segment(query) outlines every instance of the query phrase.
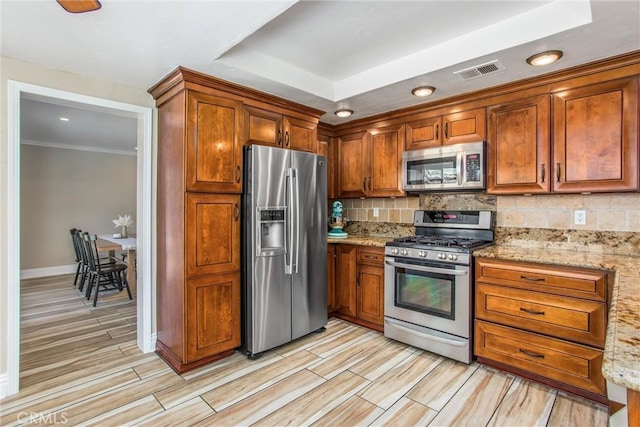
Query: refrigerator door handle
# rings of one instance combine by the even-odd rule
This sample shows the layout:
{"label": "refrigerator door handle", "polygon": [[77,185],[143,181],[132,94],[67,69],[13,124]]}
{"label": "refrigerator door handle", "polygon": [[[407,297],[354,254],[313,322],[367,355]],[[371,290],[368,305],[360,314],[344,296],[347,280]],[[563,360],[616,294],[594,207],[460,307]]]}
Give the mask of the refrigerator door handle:
{"label": "refrigerator door handle", "polygon": [[295,239],[292,243],[293,249],[293,273],[298,273],[299,256],[300,248],[300,203],[299,182],[298,178],[297,169],[292,169],[293,173],[293,187],[295,190],[295,200],[294,205],[295,223],[293,229],[295,226]]}
{"label": "refrigerator door handle", "polygon": [[285,201],[287,206],[286,213],[287,211],[286,221],[285,244],[285,274],[289,275],[293,273],[293,214],[292,210],[293,202],[293,169],[289,168],[286,170],[285,193]]}

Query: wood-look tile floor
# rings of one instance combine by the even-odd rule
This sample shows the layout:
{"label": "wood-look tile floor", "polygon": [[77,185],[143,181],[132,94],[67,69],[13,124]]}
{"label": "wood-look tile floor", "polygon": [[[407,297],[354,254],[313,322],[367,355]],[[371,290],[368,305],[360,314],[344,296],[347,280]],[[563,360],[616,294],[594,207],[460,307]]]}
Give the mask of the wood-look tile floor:
{"label": "wood-look tile floor", "polygon": [[119,426],[124,425],[164,426],[312,425],[317,426],[531,426],[607,426],[607,407],[477,364],[465,365],[385,338],[382,334],[336,319],[330,319],[325,332],[311,335],[266,353],[254,362],[239,354],[179,376],[154,354],[142,354],[136,347],[136,305],[127,299],[100,301],[95,309],[71,286],[73,275],[23,281],[21,305],[21,392],[1,401],[0,425],[39,424]]}

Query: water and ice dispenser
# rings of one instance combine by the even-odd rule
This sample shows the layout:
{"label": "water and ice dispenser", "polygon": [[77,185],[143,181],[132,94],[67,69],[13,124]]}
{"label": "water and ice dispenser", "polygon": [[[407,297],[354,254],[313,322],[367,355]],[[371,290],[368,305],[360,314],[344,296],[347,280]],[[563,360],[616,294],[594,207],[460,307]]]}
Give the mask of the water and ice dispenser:
{"label": "water and ice dispenser", "polygon": [[274,208],[258,208],[258,229],[257,256],[272,256],[282,254],[286,252],[285,243],[285,227],[286,207],[278,207]]}

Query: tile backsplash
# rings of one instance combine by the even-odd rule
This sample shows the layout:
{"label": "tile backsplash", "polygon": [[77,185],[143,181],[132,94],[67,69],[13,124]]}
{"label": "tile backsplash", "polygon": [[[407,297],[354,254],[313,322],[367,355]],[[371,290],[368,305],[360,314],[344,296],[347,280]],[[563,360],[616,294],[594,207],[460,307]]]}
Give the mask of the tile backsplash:
{"label": "tile backsplash", "polygon": [[[572,195],[494,196],[481,193],[460,194],[429,194],[418,197],[398,198],[343,199],[344,217],[349,221],[345,231],[350,233],[393,237],[414,234],[413,221],[413,212],[418,209],[431,209],[490,210],[496,212],[496,243],[532,247],[615,253],[626,255],[640,253],[640,193],[628,193]],[[574,223],[574,213],[577,209],[586,212],[586,223],[582,225]],[[378,216],[374,217],[374,208],[378,208]]]}
{"label": "tile backsplash", "polygon": [[[574,195],[492,196],[481,193],[467,193],[463,194],[426,194],[419,197],[395,198],[343,199],[344,216],[350,222],[370,222],[412,224],[415,209],[438,209],[489,210],[496,211],[496,226],[503,227],[545,229],[606,231],[640,232],[640,193],[629,193]],[[586,225],[574,224],[574,210],[584,210],[586,214]],[[378,216],[374,218],[374,208],[378,208]]]}

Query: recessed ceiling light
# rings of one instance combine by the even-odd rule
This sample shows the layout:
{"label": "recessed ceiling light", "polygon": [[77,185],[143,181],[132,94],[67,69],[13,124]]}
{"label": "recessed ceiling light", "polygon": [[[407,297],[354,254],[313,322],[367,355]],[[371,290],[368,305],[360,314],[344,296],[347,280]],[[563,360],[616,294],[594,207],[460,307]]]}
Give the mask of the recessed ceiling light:
{"label": "recessed ceiling light", "polygon": [[526,59],[526,61],[529,65],[536,66],[541,66],[548,65],[559,60],[563,56],[563,52],[559,50],[551,50],[540,53],[536,54]]}
{"label": "recessed ceiling light", "polygon": [[411,91],[412,95],[420,97],[425,97],[430,95],[435,91],[435,87],[429,86],[421,86],[415,88]]}
{"label": "recessed ceiling light", "polygon": [[353,111],[348,109],[340,109],[336,111],[335,112],[334,114],[339,117],[343,118],[351,116],[353,113]]}
{"label": "recessed ceiling light", "polygon": [[69,118],[65,117],[61,117],[58,119],[65,122],[69,122],[70,120]]}

